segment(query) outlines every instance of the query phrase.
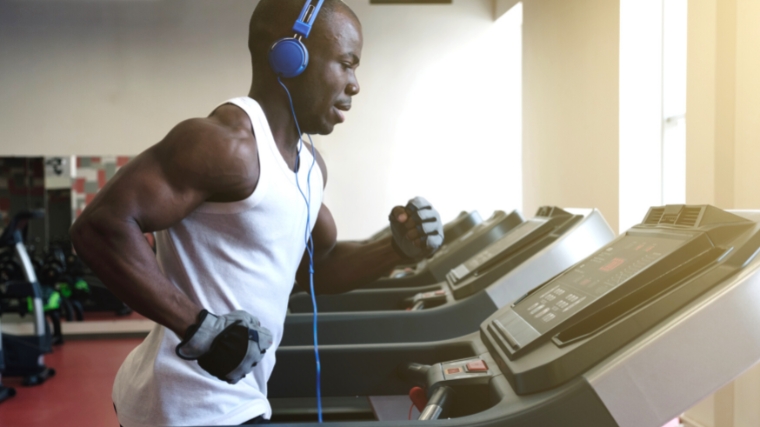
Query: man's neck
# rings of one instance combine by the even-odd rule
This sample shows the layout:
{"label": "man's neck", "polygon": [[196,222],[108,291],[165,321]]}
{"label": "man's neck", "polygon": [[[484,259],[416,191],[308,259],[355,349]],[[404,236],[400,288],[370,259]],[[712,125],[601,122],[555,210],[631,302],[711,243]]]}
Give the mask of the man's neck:
{"label": "man's neck", "polygon": [[298,133],[291,109],[287,97],[284,92],[279,95],[275,94],[270,91],[263,91],[252,88],[248,96],[257,101],[263,110],[275,141],[281,152],[292,154],[296,152],[300,137]]}

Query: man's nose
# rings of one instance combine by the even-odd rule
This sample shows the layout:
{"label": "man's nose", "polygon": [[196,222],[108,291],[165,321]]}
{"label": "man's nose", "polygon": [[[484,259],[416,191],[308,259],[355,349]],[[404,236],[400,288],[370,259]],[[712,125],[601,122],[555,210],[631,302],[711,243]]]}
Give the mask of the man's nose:
{"label": "man's nose", "polygon": [[346,88],[346,94],[347,94],[351,96],[357,95],[360,91],[359,83],[356,81],[353,82],[349,83]]}

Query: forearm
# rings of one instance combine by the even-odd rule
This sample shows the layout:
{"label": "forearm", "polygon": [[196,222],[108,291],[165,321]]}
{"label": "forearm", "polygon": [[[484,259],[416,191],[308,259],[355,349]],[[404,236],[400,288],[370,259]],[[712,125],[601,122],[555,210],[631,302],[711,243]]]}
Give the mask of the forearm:
{"label": "forearm", "polygon": [[94,213],[85,211],[71,229],[71,238],[77,253],[102,281],[111,292],[137,312],[158,323],[167,327],[181,337],[189,325],[193,324],[201,308],[193,302],[164,276],[159,267],[155,256],[146,241],[137,223],[130,220],[119,220],[101,210],[94,209]]}
{"label": "forearm", "polygon": [[[391,236],[372,242],[338,242],[332,250],[321,260],[315,266],[314,282],[316,294],[333,294],[346,292],[372,282],[387,273],[394,267],[405,261],[394,250],[391,245]],[[308,274],[300,274],[298,279],[303,288],[308,288]],[[307,272],[309,268],[301,268],[300,272]]]}

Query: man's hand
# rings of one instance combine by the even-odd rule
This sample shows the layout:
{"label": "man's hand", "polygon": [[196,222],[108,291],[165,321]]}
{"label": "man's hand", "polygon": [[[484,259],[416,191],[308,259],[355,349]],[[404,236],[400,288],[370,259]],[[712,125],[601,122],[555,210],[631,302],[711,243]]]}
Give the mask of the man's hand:
{"label": "man's hand", "polygon": [[418,260],[431,255],[439,249],[443,242],[444,236],[442,223],[438,213],[427,200],[421,197],[416,197],[409,201],[405,207],[398,206],[394,207],[389,217],[393,237],[392,242],[394,248],[399,255],[403,257]]}
{"label": "man's hand", "polygon": [[231,384],[235,384],[248,374],[261,359],[273,342],[272,334],[269,330],[261,326],[259,321],[252,315],[244,311],[235,311],[223,316],[216,316],[203,309],[198,316],[196,324],[189,326],[184,338],[176,348],[176,354],[181,358],[187,360],[196,360],[203,369],[218,378]]}

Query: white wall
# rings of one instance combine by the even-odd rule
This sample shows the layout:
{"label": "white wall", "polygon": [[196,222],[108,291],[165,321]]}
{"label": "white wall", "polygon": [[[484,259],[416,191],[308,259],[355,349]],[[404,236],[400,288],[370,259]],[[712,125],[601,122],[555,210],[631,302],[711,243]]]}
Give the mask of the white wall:
{"label": "white wall", "polygon": [[760,0],[737,0],[736,83],[735,141],[736,161],[734,180],[735,202],[736,208],[747,208],[760,209],[760,192],[757,187],[760,182],[760,115],[760,27]]}
{"label": "white wall", "polygon": [[[760,209],[760,193],[757,186],[760,181],[760,85],[758,78],[760,68],[760,0],[689,0],[687,98],[687,203],[710,203],[722,208]],[[754,427],[760,424],[760,367],[756,365],[735,381],[684,414],[689,425],[708,427]]]}
{"label": "white wall", "polygon": [[440,209],[444,220],[453,218],[459,211],[477,209],[485,219],[496,209],[509,210],[521,207],[520,126],[520,15],[509,14],[494,24],[492,1],[459,0],[448,6],[371,6],[364,0],[347,1],[362,20],[365,43],[362,61],[358,76],[362,89],[344,125],[337,127],[334,134],[320,139],[318,145],[330,166],[330,180],[326,200],[333,211],[342,237],[362,237],[383,226],[390,207],[417,195],[425,196]]}
{"label": "white wall", "polygon": [[48,2],[8,1],[0,2],[0,82],[0,155],[103,154],[134,155],[161,139],[174,124],[185,118],[207,115],[216,104],[228,97],[247,93],[250,83],[249,57],[246,52],[247,21],[253,6],[251,1],[225,1],[222,9],[219,2],[195,1],[173,2]]}
{"label": "white wall", "polygon": [[[363,22],[365,46],[358,75],[362,89],[346,121],[331,135],[316,142],[328,162],[330,177],[326,199],[337,220],[341,238],[364,238],[384,225],[390,208],[419,193],[438,206],[445,221],[464,209],[478,209],[484,217],[496,209],[518,209],[521,201],[520,143],[519,24],[511,32],[495,21],[493,0],[456,0],[453,5],[395,6],[370,6],[367,0],[347,0]],[[161,139],[174,124],[188,117],[205,116],[222,100],[247,93],[250,83],[250,68],[247,47],[247,24],[256,0],[184,0],[180,2],[101,2],[9,0],[0,4],[0,155],[134,155]],[[517,39],[509,48],[498,37]]]}
{"label": "white wall", "polygon": [[760,181],[760,172],[757,166],[760,161],[760,82],[757,77],[760,72],[760,27],[760,0],[689,0],[689,23],[687,94],[687,203],[712,203],[723,208],[760,209],[760,195],[755,184]]}
{"label": "white wall", "polygon": [[523,124],[524,141],[523,150],[524,206],[526,213],[532,213],[539,205],[550,204],[569,207],[595,207],[600,209],[613,230],[618,230],[619,192],[619,63],[620,6],[618,1],[600,0],[531,0],[524,3]]}

